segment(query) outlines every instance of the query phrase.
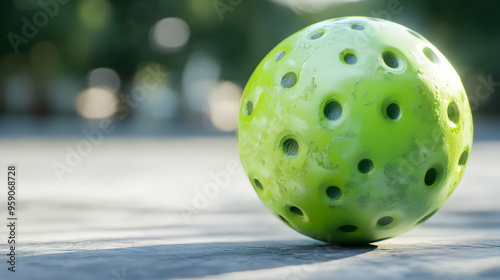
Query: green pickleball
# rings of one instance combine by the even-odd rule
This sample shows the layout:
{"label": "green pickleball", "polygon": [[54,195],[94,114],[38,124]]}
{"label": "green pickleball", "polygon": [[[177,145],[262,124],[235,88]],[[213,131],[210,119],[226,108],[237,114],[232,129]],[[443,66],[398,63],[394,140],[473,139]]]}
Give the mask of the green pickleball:
{"label": "green pickleball", "polygon": [[472,117],[467,97],[459,77],[445,57],[429,42],[416,32],[393,22],[366,17],[348,17],[324,21],[310,26],[290,36],[275,47],[258,66],[247,83],[243,94],[238,124],[238,144],[242,164],[256,192],[268,209],[291,228],[310,237],[329,242],[350,243],[366,243],[397,236],[421,224],[441,208],[453,192],[463,176],[472,142]]}

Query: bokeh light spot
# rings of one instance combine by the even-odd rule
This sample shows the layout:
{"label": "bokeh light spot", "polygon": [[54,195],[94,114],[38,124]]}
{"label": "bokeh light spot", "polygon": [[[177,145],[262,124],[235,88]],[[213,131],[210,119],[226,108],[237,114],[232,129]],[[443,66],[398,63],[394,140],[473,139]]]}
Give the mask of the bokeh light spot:
{"label": "bokeh light spot", "polygon": [[97,68],[89,72],[88,77],[88,86],[92,88],[93,87],[99,87],[108,88],[114,91],[118,91],[120,87],[121,83],[120,77],[117,72],[112,69],[106,68]]}
{"label": "bokeh light spot", "polygon": [[49,77],[55,75],[57,72],[59,64],[59,52],[57,48],[53,43],[47,41],[43,41],[35,44],[30,54],[30,63],[35,73],[43,77]]}
{"label": "bokeh light spot", "polygon": [[212,91],[209,100],[209,116],[212,123],[218,130],[225,131],[234,131],[237,126],[237,121],[241,96],[242,94],[242,88],[236,84],[228,81],[224,81],[217,84]]}
{"label": "bokeh light spot", "polygon": [[117,94],[113,91],[107,88],[93,87],[94,88],[89,88],[79,94],[76,103],[76,108],[79,115],[85,118],[90,119],[101,119],[110,117],[116,113],[118,106],[118,102],[119,102]]}
{"label": "bokeh light spot", "polygon": [[153,44],[157,49],[169,52],[173,52],[178,51],[188,42],[190,34],[190,30],[188,24],[183,20],[179,18],[170,17],[172,18],[165,18],[159,21],[153,26],[151,35],[151,39]]}
{"label": "bokeh light spot", "polygon": [[81,0],[78,4],[78,14],[81,24],[88,29],[94,30],[98,30],[103,28],[108,22],[110,18],[111,14],[111,8],[108,0]]}

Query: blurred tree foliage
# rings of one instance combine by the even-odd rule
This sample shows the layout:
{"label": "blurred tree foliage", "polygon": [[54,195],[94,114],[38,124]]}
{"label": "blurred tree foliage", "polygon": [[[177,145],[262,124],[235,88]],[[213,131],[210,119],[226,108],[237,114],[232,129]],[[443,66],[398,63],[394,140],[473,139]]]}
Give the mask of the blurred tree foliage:
{"label": "blurred tree foliage", "polygon": [[[500,10],[500,2],[492,0],[472,1],[432,0],[420,1],[402,0],[344,1],[312,13],[296,11],[272,1],[262,0],[176,0],[41,0],[45,3],[59,1],[59,10],[49,17],[45,25],[41,26],[32,38],[28,38],[18,45],[18,54],[14,55],[16,47],[12,45],[12,34],[23,36],[24,17],[33,24],[33,20],[43,21],[43,17],[34,18],[37,12],[43,11],[38,0],[5,0],[0,2],[0,39],[0,115],[6,114],[6,90],[1,81],[21,71],[26,71],[37,89],[35,105],[31,111],[32,115],[53,115],[44,82],[58,76],[65,75],[74,76],[83,86],[89,70],[99,67],[108,67],[117,71],[125,84],[130,82],[138,65],[145,61],[159,61],[177,78],[172,81],[181,93],[180,75],[190,54],[198,50],[210,51],[222,65],[221,79],[233,81],[243,86],[253,70],[270,49],[286,37],[312,23],[330,18],[356,15],[381,17],[406,25],[422,34],[440,49],[455,67],[461,76],[469,96],[474,97],[481,82],[478,76],[500,82],[499,54],[500,44],[500,20],[498,14]],[[182,50],[172,53],[160,52],[151,47],[149,38],[151,27],[159,20],[167,17],[179,17],[186,21],[191,31],[189,41]],[[478,113],[489,114],[500,114],[498,86],[488,99],[480,102]],[[221,13],[216,5],[231,6]],[[35,48],[37,42],[50,42]]]}

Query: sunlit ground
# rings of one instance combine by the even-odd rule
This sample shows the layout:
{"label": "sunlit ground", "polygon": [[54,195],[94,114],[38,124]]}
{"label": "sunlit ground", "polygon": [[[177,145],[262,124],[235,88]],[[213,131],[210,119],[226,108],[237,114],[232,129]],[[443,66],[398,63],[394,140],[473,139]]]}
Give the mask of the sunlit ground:
{"label": "sunlit ground", "polygon": [[[317,279],[331,279],[331,275],[343,274],[343,279],[450,279],[493,279],[499,275],[500,249],[500,215],[498,161],[490,155],[500,153],[500,136],[496,122],[476,123],[476,139],[465,176],[458,188],[445,206],[426,223],[404,235],[368,246],[354,247],[327,245],[296,233],[270,214],[258,198],[240,166],[235,136],[157,138],[124,138],[91,136],[98,144],[82,144],[83,138],[48,138],[4,139],[0,140],[0,151],[3,156],[15,160],[19,170],[19,209],[18,279],[69,279],[89,279],[97,275],[105,279],[150,279],[193,278],[242,279],[297,279],[297,275]],[[1,269],[0,277],[9,277],[7,270]]]}

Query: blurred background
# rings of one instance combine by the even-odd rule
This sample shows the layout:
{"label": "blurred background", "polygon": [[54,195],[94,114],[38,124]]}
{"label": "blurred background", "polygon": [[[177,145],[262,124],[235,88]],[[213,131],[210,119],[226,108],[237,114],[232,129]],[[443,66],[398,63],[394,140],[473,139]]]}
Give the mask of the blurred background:
{"label": "blurred background", "polygon": [[112,134],[152,135],[207,134],[234,133],[242,89],[253,70],[264,56],[278,43],[293,33],[311,24],[330,18],[355,15],[377,17],[394,21],[413,29],[422,34],[438,48],[452,63],[462,79],[475,116],[491,116],[500,114],[498,88],[500,81],[500,34],[499,1],[474,1],[432,0],[422,1],[400,0],[201,0],[172,1],[166,0],[6,0],[0,2],[1,33],[0,50],[0,123],[2,136],[45,135],[80,135],[83,127],[98,126],[101,119],[112,119],[117,128]]}

